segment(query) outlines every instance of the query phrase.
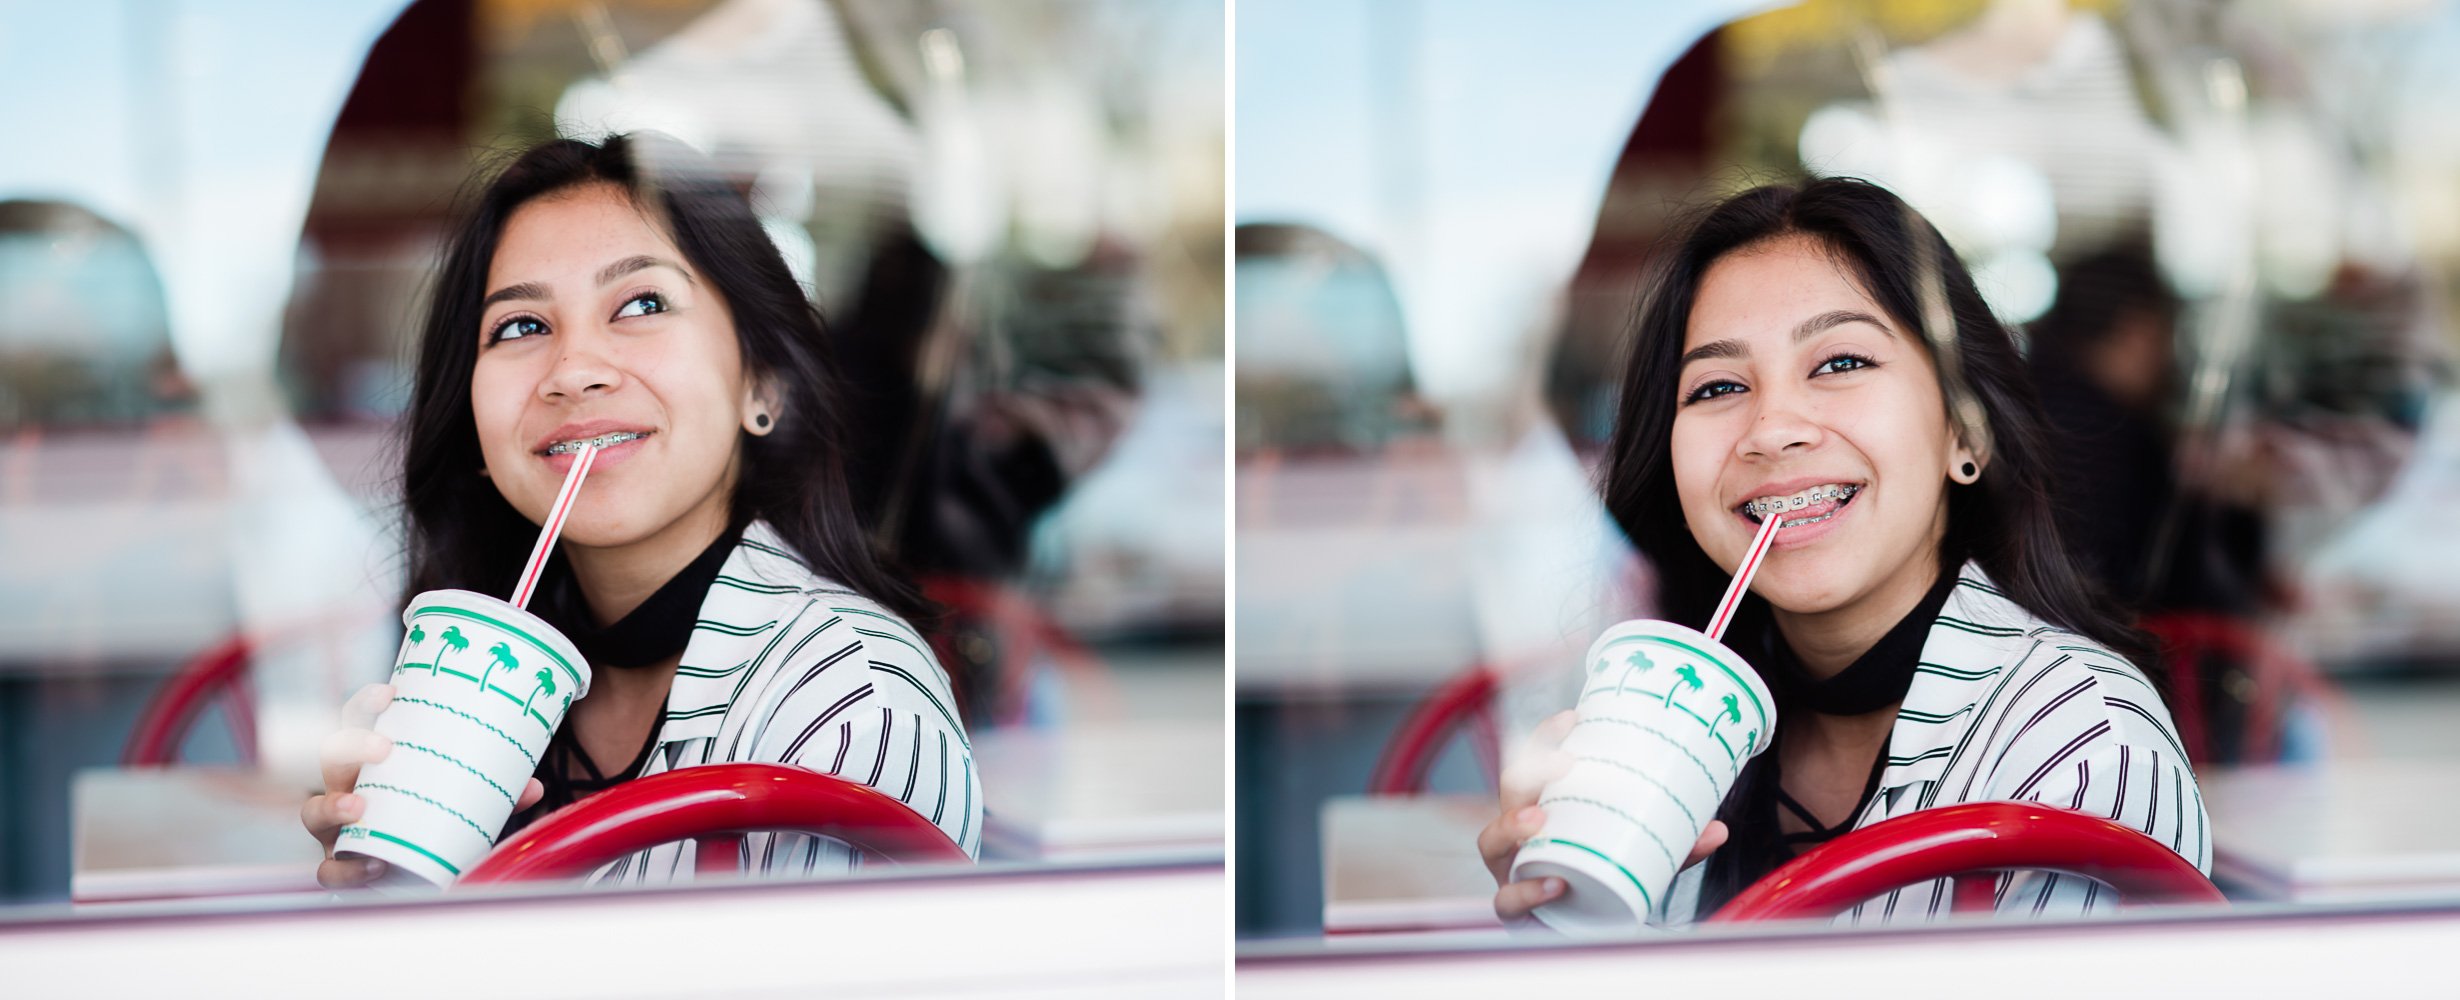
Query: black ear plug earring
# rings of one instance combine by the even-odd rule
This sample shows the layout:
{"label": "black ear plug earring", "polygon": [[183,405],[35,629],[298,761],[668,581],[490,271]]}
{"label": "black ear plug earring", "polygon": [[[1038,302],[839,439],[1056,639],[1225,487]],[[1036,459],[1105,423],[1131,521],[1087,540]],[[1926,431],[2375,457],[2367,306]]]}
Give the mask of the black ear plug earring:
{"label": "black ear plug earring", "polygon": [[771,419],[766,413],[756,415],[755,420],[756,426],[760,429],[765,430],[769,428],[771,423]]}
{"label": "black ear plug earring", "polygon": [[1968,479],[1976,478],[1978,474],[1977,466],[1972,462],[1969,461],[1962,464],[1962,474]]}

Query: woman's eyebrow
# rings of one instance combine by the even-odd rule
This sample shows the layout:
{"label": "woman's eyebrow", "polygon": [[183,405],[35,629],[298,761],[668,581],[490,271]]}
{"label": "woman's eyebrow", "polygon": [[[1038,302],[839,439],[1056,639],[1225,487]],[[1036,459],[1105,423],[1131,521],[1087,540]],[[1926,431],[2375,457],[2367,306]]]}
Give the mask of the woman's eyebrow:
{"label": "woman's eyebrow", "polygon": [[481,311],[499,302],[511,300],[546,301],[552,299],[548,289],[542,282],[523,282],[507,286],[489,294],[482,302]]}
{"label": "woman's eyebrow", "polygon": [[[1797,326],[1791,337],[1798,342],[1840,325],[1856,322],[1862,322],[1873,326],[1892,337],[1894,333],[1887,325],[1868,313],[1856,310],[1834,310],[1812,317]],[[1695,361],[1711,359],[1739,359],[1748,353],[1741,340],[1732,337],[1707,343],[1684,353],[1678,361],[1678,369],[1685,367]]]}
{"label": "woman's eyebrow", "polygon": [[1711,359],[1737,359],[1745,356],[1747,352],[1739,339],[1728,338],[1707,343],[1684,353],[1678,361],[1678,370],[1688,366],[1695,361]]}
{"label": "woman's eyebrow", "polygon": [[610,263],[596,275],[597,285],[603,286],[644,269],[663,266],[682,274],[687,280],[696,283],[689,271],[674,262],[646,255],[635,255]]}
{"label": "woman's eyebrow", "polygon": [[1798,325],[1793,334],[1793,339],[1798,342],[1840,325],[1855,322],[1861,322],[1874,326],[1890,336],[1894,335],[1887,325],[1868,313],[1856,310],[1833,310],[1813,317]]}

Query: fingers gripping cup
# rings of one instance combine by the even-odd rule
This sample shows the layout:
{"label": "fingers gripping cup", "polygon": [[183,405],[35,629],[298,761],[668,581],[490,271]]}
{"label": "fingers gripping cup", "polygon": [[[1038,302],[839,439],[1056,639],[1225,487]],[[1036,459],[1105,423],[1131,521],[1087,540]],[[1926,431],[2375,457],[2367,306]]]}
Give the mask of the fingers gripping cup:
{"label": "fingers gripping cup", "polygon": [[592,672],[569,640],[535,616],[503,600],[468,591],[446,590],[418,594],[403,614],[407,631],[391,680],[398,694],[374,727],[394,742],[388,758],[362,768],[356,790],[366,803],[361,820],[341,828],[336,855],[382,858],[389,866],[379,887],[446,886],[489,852],[546,745],[574,701],[587,694]]}
{"label": "fingers gripping cup", "polygon": [[1769,692],[1754,671],[1728,648],[1698,631],[1663,621],[1633,620],[1612,627],[1588,649],[1577,724],[1563,744],[1571,767],[1540,794],[1547,825],[1517,853],[1510,876],[1515,881],[1552,876],[1564,879],[1568,891],[1533,912],[1558,932],[1586,936],[1630,935],[1640,930],[1649,911],[1662,903],[1684,860],[1747,762],[1766,746],[1776,718]]}

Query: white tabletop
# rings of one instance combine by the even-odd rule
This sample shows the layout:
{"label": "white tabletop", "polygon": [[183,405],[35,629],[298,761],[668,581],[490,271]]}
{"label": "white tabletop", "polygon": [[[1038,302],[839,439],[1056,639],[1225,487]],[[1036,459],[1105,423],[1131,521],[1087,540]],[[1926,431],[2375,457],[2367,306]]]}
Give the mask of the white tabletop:
{"label": "white tabletop", "polygon": [[1384,933],[1500,927],[1492,909],[1496,885],[1477,852],[1476,835],[1497,813],[1497,801],[1490,795],[1426,795],[1418,796],[1341,796],[1325,801],[1320,815],[1324,894],[1323,924],[1327,934]]}
{"label": "white tabletop", "polygon": [[323,851],[301,826],[299,811],[310,792],[253,772],[228,769],[168,768],[164,769],[86,769],[75,775],[72,787],[72,900],[78,904],[174,898],[320,891],[315,875]]}
{"label": "white tabletop", "polygon": [[2298,902],[2375,902],[2417,899],[2448,899],[2460,890],[2460,767],[2451,761],[2431,759],[2357,759],[2291,767],[2211,768],[2200,776],[2201,789],[2213,823],[2216,877],[2277,898]]}
{"label": "white tabletop", "polygon": [[1023,860],[1120,859],[1222,849],[1225,826],[1225,731],[1218,715],[1209,719],[1156,719],[1073,724],[1051,729],[1006,729],[983,732],[972,742],[985,796],[985,853]]}

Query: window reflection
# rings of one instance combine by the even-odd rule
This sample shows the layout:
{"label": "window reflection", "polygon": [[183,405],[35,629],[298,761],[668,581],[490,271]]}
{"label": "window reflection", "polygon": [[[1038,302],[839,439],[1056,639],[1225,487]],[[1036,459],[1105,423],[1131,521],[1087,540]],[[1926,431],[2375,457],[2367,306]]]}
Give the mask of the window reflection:
{"label": "window reflection", "polygon": [[[699,2],[564,4],[425,0],[325,5],[311,18],[228,11],[165,21],[113,4],[12,25],[0,90],[67,94],[0,163],[0,286],[14,305],[0,326],[0,590],[13,598],[0,619],[0,901],[47,904],[315,893],[317,851],[297,815],[338,710],[402,643],[401,422],[410,405],[418,330],[451,214],[515,153],[554,138],[653,129],[692,144],[756,217],[826,321],[856,419],[843,429],[861,527],[937,610],[920,628],[980,764],[986,863],[1208,857],[1221,851],[1223,239],[1222,15],[1218,6]],[[186,77],[155,71],[165,50],[191,54]]]}
{"label": "window reflection", "polygon": [[[2460,32],[2449,11],[2212,12],[2177,4],[1972,3],[1941,6],[1805,3],[1757,14],[1702,5],[1692,26],[1586,4],[1523,6],[1507,17],[1433,5],[1242,5],[1241,59],[1297,67],[1288,77],[1242,74],[1240,232],[1302,226],[1378,265],[1395,301],[1390,316],[1317,307],[1321,354],[1396,326],[1428,431],[1394,437],[1364,417],[1250,380],[1243,345],[1273,343],[1291,310],[1251,306],[1245,243],[1240,268],[1239,541],[1240,587],[1240,934],[1255,937],[1495,931],[1494,881],[1475,851],[1517,741],[1578,694],[1578,652],[1615,620],[1662,615],[1657,575],[1604,520],[1595,485],[1620,399],[1636,304],[1670,237],[1712,202],[1758,184],[1843,175],[1881,183],[1938,226],[2025,351],[2033,388],[2066,441],[2054,458],[2059,525],[2071,548],[2159,644],[2151,663],[2212,813],[2215,879],[2238,905],[2450,897],[2436,869],[2453,845],[2418,823],[2410,785],[2449,759],[2433,735],[2452,706],[2443,550],[2426,507],[2441,484],[2450,372],[2450,125],[2427,109],[2451,90],[2443,65]],[[1313,381],[1361,385],[1392,366],[1376,356]],[[1273,438],[1322,424],[1313,451]],[[2400,874],[2359,886],[2347,864]]]}

